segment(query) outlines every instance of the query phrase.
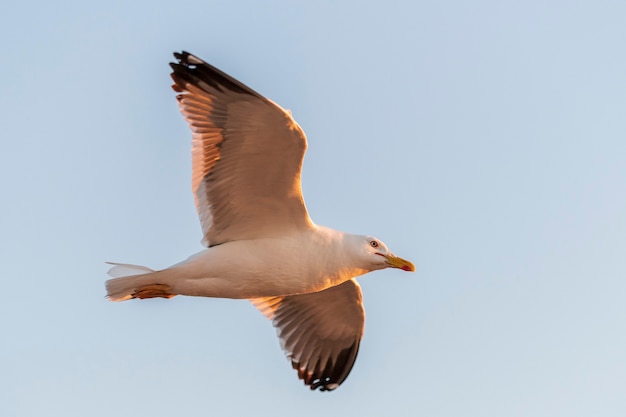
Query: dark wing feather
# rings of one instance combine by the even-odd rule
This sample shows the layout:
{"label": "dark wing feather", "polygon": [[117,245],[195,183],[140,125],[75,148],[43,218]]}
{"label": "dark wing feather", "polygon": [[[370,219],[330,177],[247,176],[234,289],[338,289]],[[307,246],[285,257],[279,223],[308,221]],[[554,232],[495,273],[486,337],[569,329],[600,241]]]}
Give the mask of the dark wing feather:
{"label": "dark wing feather", "polygon": [[319,292],[283,297],[271,297],[251,300],[256,307],[271,320],[276,328],[283,349],[298,373],[298,377],[313,390],[318,389],[325,391],[335,389],[346,379],[352,368],[356,359],[364,328],[365,313],[362,304],[362,296],[358,283],[353,279],[342,284]]}
{"label": "dark wing feather", "polygon": [[204,236],[203,242],[209,247],[229,241],[281,235],[312,226],[301,192],[301,167],[307,145],[304,133],[288,112],[243,84],[191,54],[184,52],[174,54],[177,62],[171,63],[173,84],[181,112],[189,124],[193,133],[192,168],[192,186]]}

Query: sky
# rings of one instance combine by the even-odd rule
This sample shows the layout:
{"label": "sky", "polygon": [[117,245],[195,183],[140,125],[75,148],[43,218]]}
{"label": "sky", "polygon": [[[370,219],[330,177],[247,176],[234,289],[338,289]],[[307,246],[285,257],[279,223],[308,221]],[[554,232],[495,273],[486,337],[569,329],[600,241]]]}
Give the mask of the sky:
{"label": "sky", "polygon": [[[7,2],[0,16],[0,140],[2,300],[0,304],[0,416],[317,416],[321,415],[400,416],[626,416],[626,306],[626,56],[624,52],[626,3],[619,1],[233,1],[127,1]],[[389,269],[361,277],[367,320],[359,357],[348,379],[334,393],[309,392],[283,355],[271,324],[247,301],[182,297],[114,303],[105,300],[106,260],[165,268],[201,250],[201,232],[191,196],[190,132],[178,111],[167,64],[180,49],[194,53],[288,109],[309,136],[303,174],[303,189],[309,211],[315,223],[381,238],[393,252],[416,263],[415,274]]]}

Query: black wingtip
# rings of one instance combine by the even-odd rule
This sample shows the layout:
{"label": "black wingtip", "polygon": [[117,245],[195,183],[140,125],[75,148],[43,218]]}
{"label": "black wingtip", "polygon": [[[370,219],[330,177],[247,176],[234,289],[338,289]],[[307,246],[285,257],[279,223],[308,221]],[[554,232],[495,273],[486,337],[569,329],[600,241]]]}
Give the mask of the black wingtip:
{"label": "black wingtip", "polygon": [[184,50],[180,52],[174,52],[173,54],[178,63],[187,66],[202,65],[206,65],[211,66],[206,62],[194,55]]}
{"label": "black wingtip", "polygon": [[358,341],[351,346],[341,351],[334,361],[329,362],[321,369],[318,362],[313,368],[315,370],[309,374],[305,370],[301,368],[299,363],[292,358],[292,367],[298,371],[298,377],[312,390],[318,389],[323,392],[328,391],[332,391],[336,389],[343,383],[350,373],[356,360],[359,349],[359,343]]}
{"label": "black wingtip", "polygon": [[252,95],[264,99],[264,97],[244,84],[192,54],[184,50],[180,52],[174,52],[173,55],[177,62],[171,62],[170,65],[173,71],[171,76],[175,83],[173,86],[174,91],[180,92],[185,90],[184,85],[188,83],[202,88],[199,84],[204,83],[211,87],[221,91],[229,90],[236,93]]}

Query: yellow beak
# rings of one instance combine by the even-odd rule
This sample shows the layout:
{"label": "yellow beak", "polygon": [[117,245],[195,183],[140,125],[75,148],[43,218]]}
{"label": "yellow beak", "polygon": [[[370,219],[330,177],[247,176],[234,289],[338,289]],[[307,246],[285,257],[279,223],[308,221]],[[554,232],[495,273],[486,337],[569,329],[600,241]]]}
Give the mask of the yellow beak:
{"label": "yellow beak", "polygon": [[409,261],[396,256],[391,254],[388,255],[383,255],[386,259],[389,265],[394,268],[398,268],[406,271],[415,272],[415,266]]}

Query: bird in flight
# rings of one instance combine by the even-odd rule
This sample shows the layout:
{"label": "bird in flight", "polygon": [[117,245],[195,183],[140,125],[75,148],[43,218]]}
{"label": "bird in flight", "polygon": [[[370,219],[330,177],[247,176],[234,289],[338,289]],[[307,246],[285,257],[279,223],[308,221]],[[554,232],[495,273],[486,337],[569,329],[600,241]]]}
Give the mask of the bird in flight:
{"label": "bird in flight", "polygon": [[249,299],[275,326],[283,349],[300,379],[313,390],[329,391],[337,388],[347,377],[355,362],[364,328],[364,312],[360,287],[354,278],[372,271],[390,267],[410,271],[415,271],[413,263],[392,254],[381,240],[371,236],[350,234],[317,225],[309,217],[301,191],[301,169],[307,145],[306,136],[289,112],[233,78],[188,52],[174,53],[176,62],[170,64],[179,107],[192,132],[192,187],[203,233],[204,250],[169,268],[157,271],[143,266],[114,263],[108,274],[114,278],[106,281],[107,297],[113,301],[161,297],[170,298],[178,295],[240,299]]}

